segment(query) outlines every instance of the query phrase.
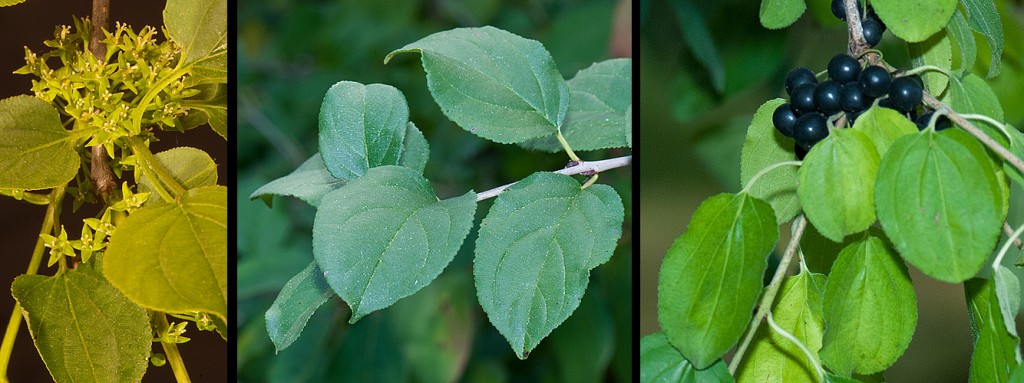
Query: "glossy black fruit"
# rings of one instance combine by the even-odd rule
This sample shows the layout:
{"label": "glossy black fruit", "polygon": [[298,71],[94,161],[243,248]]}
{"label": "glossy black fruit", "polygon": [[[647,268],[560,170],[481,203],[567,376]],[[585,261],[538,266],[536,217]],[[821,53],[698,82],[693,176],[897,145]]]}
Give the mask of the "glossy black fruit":
{"label": "glossy black fruit", "polygon": [[827,80],[817,85],[814,91],[814,103],[819,111],[820,111],[827,116],[837,113],[842,110],[840,102],[840,94],[841,86],[837,83],[831,80]]}
{"label": "glossy black fruit", "polygon": [[784,135],[791,138],[793,137],[793,128],[797,119],[797,115],[792,109],[790,103],[784,103],[775,110],[773,114],[773,123],[777,130]]}
{"label": "glossy black fruit", "polygon": [[883,96],[887,93],[892,80],[890,73],[884,67],[872,65],[865,68],[861,73],[858,78],[861,89],[866,95],[875,98]]}
{"label": "glossy black fruit", "polygon": [[794,138],[796,143],[808,151],[818,142],[828,136],[828,131],[826,118],[822,115],[818,113],[809,113],[798,118],[794,126]]}
{"label": "glossy black fruit", "polygon": [[922,102],[923,96],[923,90],[921,85],[915,79],[908,77],[900,77],[893,80],[889,89],[889,98],[893,106],[898,110],[902,112],[909,112]]}
{"label": "glossy black fruit", "polygon": [[847,120],[846,125],[848,127],[852,127],[857,119],[858,118],[863,114],[866,109],[857,112],[851,113],[846,113]]}
{"label": "glossy black fruit", "polygon": [[840,105],[844,111],[853,113],[861,111],[867,108],[872,100],[872,98],[868,96],[861,90],[860,83],[854,82],[842,86],[840,93]]}
{"label": "glossy black fruit", "polygon": [[883,26],[878,20],[871,18],[865,18],[862,23],[862,34],[865,41],[870,47],[875,47],[881,40],[885,31]]}
{"label": "glossy black fruit", "polygon": [[814,102],[814,93],[816,86],[815,84],[801,84],[794,89],[791,95],[790,102],[794,111],[799,115],[815,111],[817,109]]}
{"label": "glossy black fruit", "polygon": [[[846,12],[844,2],[843,0],[833,0],[831,5],[831,9],[834,16],[839,19],[845,21],[846,19]],[[857,0],[857,8],[860,9],[861,7],[861,1]]]}
{"label": "glossy black fruit", "polygon": [[856,81],[861,70],[860,64],[858,60],[846,54],[837,54],[828,62],[827,71],[830,79],[840,84],[845,84],[849,82]]}
{"label": "glossy black fruit", "polygon": [[[919,130],[920,131],[925,129],[930,121],[935,112],[932,111],[927,113],[923,114],[916,119],[915,122]],[[939,131],[950,128],[952,127],[952,123],[945,115],[941,115],[936,121],[935,126],[935,130]]]}
{"label": "glossy black fruit", "polygon": [[794,89],[800,85],[805,84],[817,84],[817,80],[813,72],[804,67],[797,67],[788,73],[785,80],[785,88],[788,96],[792,97]]}
{"label": "glossy black fruit", "polygon": [[794,151],[797,159],[801,161],[804,160],[805,156],[807,155],[808,151],[798,144],[794,143]]}

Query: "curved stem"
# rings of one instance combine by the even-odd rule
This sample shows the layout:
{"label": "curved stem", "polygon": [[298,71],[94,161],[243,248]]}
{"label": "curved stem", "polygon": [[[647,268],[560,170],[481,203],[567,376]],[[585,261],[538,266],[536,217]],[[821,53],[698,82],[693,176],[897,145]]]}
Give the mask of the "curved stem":
{"label": "curved stem", "polygon": [[[148,175],[158,193],[168,202],[174,201],[178,197],[186,191],[159,162],[145,144],[139,137],[130,137],[128,141],[133,152],[137,157],[140,167],[144,173]],[[167,186],[173,196],[168,195],[166,190],[157,185],[161,183]]]}
{"label": "curved stem", "polygon": [[141,131],[142,117],[147,107],[158,94],[171,83],[186,74],[191,70],[191,63],[189,65],[177,68],[166,78],[157,83],[140,101],[133,111],[131,116],[132,120],[132,126],[137,128]]}
{"label": "curved stem", "polygon": [[916,67],[908,71],[904,72],[904,76],[909,76],[922,73],[929,70],[934,71],[940,72],[944,74],[948,77],[954,77],[952,73],[942,68],[936,66],[928,65],[921,65],[923,66]]}
{"label": "curved stem", "polygon": [[819,380],[824,381],[825,379],[825,372],[815,356],[807,347],[794,336],[777,325],[774,321],[770,312],[768,312],[766,318],[769,327],[781,336],[794,343],[805,355],[810,362],[811,362],[819,376]]}
{"label": "curved stem", "polygon": [[943,108],[948,110],[947,117],[949,118],[961,128],[973,136],[998,155],[1006,160],[1006,162],[1024,174],[1024,159],[1019,158],[1011,153],[992,138],[987,135],[962,115],[953,111],[947,106],[928,93],[924,93],[924,102],[933,109],[938,110]]}
{"label": "curved stem", "polygon": [[[16,303],[8,323],[0,349],[0,381],[4,382],[8,382],[6,374],[12,351],[20,326],[22,318],[22,312],[20,304]],[[60,213],[60,209],[67,184],[54,188],[49,196],[50,202],[47,209],[42,226],[39,232],[41,234],[51,233],[57,217]],[[36,274],[42,261],[45,250],[45,245],[43,239],[37,235],[37,241],[27,270],[25,275],[31,275]]]}
{"label": "curved stem", "polygon": [[559,129],[556,133],[556,137],[563,148],[572,161],[577,161],[577,162],[581,161],[571,148]]}
{"label": "curved stem", "polygon": [[1022,224],[1017,230],[1012,233],[1002,247],[994,261],[992,266],[995,271],[1001,264],[1002,260],[1015,240],[1021,237],[1022,233],[1024,233],[1024,224]]}
{"label": "curved stem", "polygon": [[581,185],[581,190],[586,188],[594,184],[598,178],[599,174],[598,172],[597,174],[593,174],[585,183]]}
{"label": "curved stem", "polygon": [[734,375],[744,354],[753,338],[760,323],[766,316],[773,304],[775,298],[778,293],[801,238],[806,227],[806,220],[803,215],[799,215],[794,222],[793,232],[790,241],[770,283],[764,290],[764,294],[758,304],[754,317],[747,330],[744,338],[738,347],[729,365],[730,374]]}
{"label": "curved stem", "polygon": [[[1004,220],[1003,225],[1003,229],[1006,235],[1008,236],[1012,236],[1013,234],[1013,230],[1011,226],[1006,222]],[[1020,238],[1018,238],[1013,241],[1018,248],[1024,250],[1024,242],[1021,242]]]}
{"label": "curved stem", "polygon": [[770,165],[766,167],[757,173],[751,178],[740,192],[741,193],[746,193],[758,179],[770,171],[783,166],[801,166],[803,161],[785,161]]}
{"label": "curved stem", "polygon": [[984,115],[978,114],[961,114],[961,116],[967,119],[972,120],[979,120],[984,121],[998,128],[1002,134],[1006,137],[1008,141],[1012,142],[1013,140],[1009,133],[1006,129],[1005,125],[990,117]]}
{"label": "curved stem", "polygon": [[[167,361],[171,368],[178,383],[188,383],[190,380],[182,358],[177,348],[176,343],[165,342],[161,341],[161,345],[164,351]],[[168,323],[164,313],[156,311],[149,311],[150,319],[151,323],[157,331],[158,335],[165,334],[168,328]]]}
{"label": "curved stem", "polygon": [[[567,175],[583,174],[594,175],[604,171],[629,165],[633,156],[625,156],[605,160],[595,161],[581,161],[574,166],[554,171],[556,173]],[[519,181],[500,186],[477,194],[477,202],[495,197],[508,188],[516,184]]]}

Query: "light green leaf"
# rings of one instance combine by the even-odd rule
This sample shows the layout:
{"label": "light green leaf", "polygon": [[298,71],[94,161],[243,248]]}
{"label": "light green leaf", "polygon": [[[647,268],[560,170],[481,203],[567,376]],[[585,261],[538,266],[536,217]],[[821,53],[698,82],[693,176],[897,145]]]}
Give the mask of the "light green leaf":
{"label": "light green leaf", "polygon": [[885,232],[905,259],[926,274],[946,282],[957,283],[974,276],[981,268],[995,246],[1003,220],[1002,207],[1006,200],[996,174],[996,167],[981,144],[960,130],[950,129],[938,133],[927,131],[904,137],[895,142],[881,161],[875,191],[877,216]]}
{"label": "light green leaf", "polygon": [[1014,336],[1018,336],[1015,323],[1015,319],[1020,307],[1020,283],[1016,276],[1011,270],[1004,266],[1000,265],[995,271],[993,278],[999,306],[1007,332]]}
{"label": "light green leaf", "polygon": [[[766,325],[762,325],[758,329],[748,353],[741,362],[737,371],[739,383],[750,382],[765,383],[820,382],[817,371],[801,349],[791,341],[781,336]],[[772,308],[773,318],[777,325],[794,336],[816,355],[821,346],[824,327],[822,316],[823,295],[825,290],[826,277],[821,274],[803,272],[795,276],[787,277]]]}
{"label": "light green leaf", "polygon": [[21,306],[33,341],[55,382],[139,382],[146,371],[152,340],[148,317],[145,310],[134,304],[114,288],[89,264],[57,276],[23,275],[16,278],[11,288],[13,296]]}
{"label": "light green leaf", "polygon": [[342,81],[332,86],[325,95],[319,115],[319,150],[328,170],[336,179],[353,180],[364,174],[369,169],[377,166],[398,164],[407,127],[409,113],[405,98],[399,90],[389,85],[377,84],[364,85],[356,82]]}
{"label": "light green leaf", "polygon": [[[746,185],[752,177],[766,167],[779,162],[796,160],[793,140],[781,134],[773,127],[772,116],[776,108],[786,101],[781,99],[773,99],[760,106],[751,121],[741,152],[741,184]],[[771,204],[779,224],[786,222],[793,218],[800,210],[800,202],[797,195],[798,168],[790,166],[785,166],[770,171],[760,178],[750,189],[750,194]]]}
{"label": "light green leaf", "polygon": [[879,161],[877,151],[869,137],[857,130],[849,129],[834,129],[826,139],[815,145],[807,155],[799,171],[799,184],[797,191],[805,213],[821,234],[835,242],[841,242],[845,236],[865,230],[875,222],[874,195],[874,187]]}
{"label": "light green leaf", "polygon": [[943,101],[947,102],[956,112],[964,114],[970,113],[986,115],[999,121],[1003,121],[1004,115],[1003,110],[998,99],[993,91],[983,79],[973,74],[969,73],[958,81],[954,79],[949,83],[949,92]]}
{"label": "light green leaf", "polygon": [[994,281],[990,279],[973,278],[964,282],[964,285],[974,338],[974,351],[971,359],[969,381],[973,383],[1007,382],[1015,369],[1020,363],[1020,341],[1018,337],[1008,332],[1001,313]]}
{"label": "light green leaf", "polygon": [[[911,65],[914,67],[925,65],[929,65],[948,70],[952,69],[952,46],[949,38],[945,31],[939,31],[923,41],[915,43],[908,43],[908,48],[911,60]],[[923,73],[921,76],[926,86],[926,90],[933,95],[939,95],[943,93],[949,81],[949,77],[944,73],[930,70]]]}
{"label": "light green leaf", "polygon": [[369,313],[388,307],[400,299],[416,292],[436,278],[452,259],[469,232],[476,206],[476,195],[471,191],[460,197],[439,201],[427,180],[414,170],[398,166],[379,166],[371,169],[363,176],[324,196],[316,214],[313,227],[313,249],[315,259],[331,287],[352,309],[351,324]]}
{"label": "light green leaf", "polygon": [[990,47],[991,55],[990,66],[989,71],[986,77],[991,78],[997,76],[1000,71],[1001,56],[1004,43],[1004,38],[1001,20],[995,4],[992,0],[962,0],[963,5],[970,25],[973,30],[984,35]]}
{"label": "light green leaf", "polygon": [[693,216],[686,232],[675,241],[668,251],[660,270],[658,289],[658,311],[661,327],[672,344],[699,370],[708,367],[736,343],[750,321],[756,301],[761,291],[763,275],[767,267],[767,260],[778,239],[778,228],[773,211],[768,204],[745,193],[716,195],[704,201]]}
{"label": "light green leaf", "polygon": [[[597,63],[578,72],[575,77],[568,81],[570,96],[569,108],[561,130],[566,140],[574,151],[585,151],[612,148],[627,147],[631,145],[626,138],[630,135],[626,110],[631,107],[632,97],[632,59],[612,59]],[[523,147],[551,152],[563,151],[562,147],[555,136],[549,136],[524,142]]]}
{"label": "light green leaf", "polygon": [[[212,158],[204,151],[190,147],[178,147],[155,154],[157,160],[171,175],[173,179],[186,189],[192,189],[205,186],[215,186],[218,180],[217,167]],[[153,192],[152,182],[144,175],[140,178],[139,187],[139,192]]]}
{"label": "light green leaf", "polygon": [[80,160],[74,149],[74,137],[61,124],[57,110],[45,102],[34,97],[22,95],[0,100],[0,133],[4,138],[0,143],[0,189],[21,189],[30,190],[52,188],[66,183],[73,179],[79,168]]}
{"label": "light green leaf", "polygon": [[164,22],[169,37],[174,41],[183,46],[182,60],[186,65],[203,59],[216,52],[227,48],[227,0],[169,0],[163,12]]}
{"label": "light green leaf", "polygon": [[825,381],[827,383],[864,383],[861,381],[856,379],[845,377],[840,376],[827,373]]}
{"label": "light green leaf", "polygon": [[702,64],[709,73],[713,88],[720,93],[725,89],[725,70],[719,53],[712,38],[704,16],[698,8],[694,5],[692,0],[677,0],[671,1],[683,38],[696,60]]}
{"label": "light green leaf", "polygon": [[848,377],[853,372],[860,374],[872,374],[884,370],[893,364],[903,353],[911,341],[917,321],[916,298],[907,268],[896,254],[879,238],[869,236],[844,248],[833,266],[826,285],[824,300],[824,320],[827,325],[820,354],[824,364],[832,371]]}
{"label": "light green leaf", "polygon": [[762,26],[769,29],[778,29],[787,27],[797,20],[803,14],[806,9],[806,5],[804,0],[762,0],[760,8],[759,18]]}
{"label": "light green leaf", "polygon": [[923,41],[946,26],[957,6],[957,0],[872,0],[871,4],[878,15],[891,32],[898,37],[909,42],[919,42]]}
{"label": "light green leaf", "polygon": [[808,224],[800,240],[800,250],[803,254],[803,257],[808,270],[812,272],[826,275],[829,273],[834,262],[843,247],[853,242],[854,236],[849,236],[841,243],[835,242],[825,237],[814,227],[813,222]]}
{"label": "light green leaf", "polygon": [[325,166],[320,153],[316,153],[291,173],[262,186],[250,195],[249,199],[262,198],[266,204],[271,207],[272,195],[296,197],[314,207],[318,206],[325,195],[345,185],[347,181],[333,177]]}
{"label": "light green leaf", "polygon": [[446,116],[464,129],[481,137],[500,143],[516,143],[554,133],[564,120],[569,102],[568,88],[550,55],[539,42],[527,39],[497,28],[486,26],[479,28],[460,28],[436,33],[391,52],[385,58],[385,64],[396,54],[406,52],[420,52],[431,94]]}
{"label": "light green leaf", "polygon": [[857,118],[853,126],[853,130],[858,130],[864,133],[872,142],[877,150],[879,158],[883,158],[890,146],[898,139],[906,135],[918,133],[916,125],[901,114],[893,109],[875,106],[872,106]]}
{"label": "light green leaf", "polygon": [[130,215],[118,225],[110,240],[104,259],[103,273],[110,282],[135,303],[146,308],[173,313],[201,311],[219,316],[226,321],[227,313],[227,196],[225,186],[208,186],[189,190],[173,203],[147,204]]}
{"label": "light green leaf", "polygon": [[192,64],[190,76],[186,77],[186,86],[192,86],[200,84],[225,84],[227,81],[227,50],[222,50],[214,54],[210,55]]}
{"label": "light green leaf", "polygon": [[403,149],[398,164],[415,170],[422,174],[429,157],[429,145],[422,132],[416,127],[414,123],[409,122],[407,126],[407,130],[403,144]]}
{"label": "light green leaf", "polygon": [[207,123],[210,125],[211,129],[223,138],[228,139],[227,120],[227,110],[226,106],[204,106],[195,108],[207,115]]}
{"label": "light green leaf", "polygon": [[300,336],[308,320],[319,307],[331,297],[335,295],[326,281],[316,262],[312,262],[302,271],[289,280],[284,286],[266,313],[265,318],[268,333],[276,348],[276,353],[284,350]]}
{"label": "light green leaf", "polygon": [[977,55],[977,47],[974,35],[968,24],[966,19],[961,11],[958,8],[954,13],[947,27],[949,35],[959,48],[960,54],[960,64],[957,69],[957,75],[960,76],[967,72],[974,66]]}
{"label": "light green leaf", "polygon": [[493,325],[509,342],[519,358],[523,359],[576,309],[587,287],[591,270],[609,259],[622,233],[624,214],[622,202],[616,191],[607,185],[597,184],[581,190],[581,184],[570,176],[547,172],[536,172],[502,192],[481,224],[476,246],[476,256],[473,269],[479,302]]}
{"label": "light green leaf", "polygon": [[640,382],[645,383],[729,383],[735,381],[729,373],[728,368],[724,362],[720,359],[714,362],[709,368],[698,370],[674,348],[670,345],[666,336],[660,332],[644,336],[641,340],[641,373]]}

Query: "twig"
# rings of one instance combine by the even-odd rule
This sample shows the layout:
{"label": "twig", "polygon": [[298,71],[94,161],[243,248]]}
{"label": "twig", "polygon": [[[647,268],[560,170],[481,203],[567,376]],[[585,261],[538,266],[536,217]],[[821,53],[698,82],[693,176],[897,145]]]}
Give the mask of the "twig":
{"label": "twig", "polygon": [[[91,147],[90,176],[103,202],[108,202],[117,185],[109,165],[109,159],[102,144]],[[90,51],[103,66],[105,62],[106,46],[99,41],[103,34],[103,30],[107,28],[109,23],[109,0],[93,0],[92,19],[92,28],[90,42]]]}
{"label": "twig", "polygon": [[860,10],[857,6],[855,0],[845,0],[846,16],[848,25],[849,41],[848,45],[849,55],[857,56],[862,52],[870,48],[863,36],[863,30],[859,14]]}
{"label": "twig", "polygon": [[806,227],[806,220],[803,215],[799,215],[794,223],[794,228],[790,241],[770,283],[766,288],[762,297],[757,307],[754,317],[747,330],[744,338],[733,357],[730,363],[729,368],[730,374],[734,375],[744,354],[753,338],[761,321],[766,317],[771,308],[780,288],[804,231]]}
{"label": "twig", "polygon": [[[584,174],[590,176],[604,171],[629,165],[633,156],[625,156],[604,160],[587,162],[581,161],[574,166],[559,170],[553,172],[566,175]],[[477,202],[482,201],[496,196],[506,189],[516,184],[519,181],[488,190],[477,194]]]}
{"label": "twig", "polygon": [[[1003,229],[1006,234],[1009,238],[1013,236],[1013,229],[1008,223],[1004,221],[1003,224]],[[1020,249],[1024,250],[1024,243],[1019,239],[1021,238],[1015,238],[1013,242]]]}

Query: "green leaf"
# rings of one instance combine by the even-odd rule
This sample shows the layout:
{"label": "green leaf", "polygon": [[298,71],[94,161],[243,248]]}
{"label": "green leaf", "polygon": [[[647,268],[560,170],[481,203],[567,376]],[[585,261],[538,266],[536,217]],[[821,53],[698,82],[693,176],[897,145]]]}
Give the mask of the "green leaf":
{"label": "green leaf", "polygon": [[875,222],[874,195],[874,185],[878,170],[879,158],[870,138],[860,131],[851,129],[834,129],[826,139],[815,145],[807,155],[799,171],[799,184],[797,191],[805,213],[821,234],[835,242],[841,242],[845,236],[865,230]]}
{"label": "green leaf", "polygon": [[[773,127],[772,116],[775,109],[786,101],[781,99],[773,99],[760,106],[751,121],[741,152],[741,184],[746,185],[752,177],[766,167],[779,162],[796,160],[793,140],[781,134]],[[800,210],[800,202],[797,195],[798,171],[797,167],[785,166],[770,171],[760,178],[750,189],[750,194],[771,204],[779,224],[786,222],[793,218]]]}
{"label": "green leaf", "polygon": [[185,80],[188,87],[200,84],[225,84],[227,81],[227,50],[222,50],[217,53],[206,57],[192,64],[190,75]]}
{"label": "green leaf", "polygon": [[300,336],[308,320],[319,307],[331,297],[334,296],[334,292],[324,279],[323,275],[314,261],[312,263],[286,283],[273,303],[266,313],[265,318],[268,333],[276,348],[277,353],[284,350]]}
{"label": "green leaf", "polygon": [[760,8],[759,18],[762,26],[769,29],[778,29],[787,27],[793,23],[803,14],[806,9],[806,5],[804,0],[762,0]]}
{"label": "green leaf", "polygon": [[1000,71],[1001,56],[1003,48],[1003,32],[1002,25],[999,14],[993,1],[989,0],[961,0],[970,25],[973,30],[984,35],[990,47],[991,55],[991,65],[988,73],[986,77],[991,78],[997,76]]}
{"label": "green leaf", "polygon": [[994,281],[989,279],[974,278],[964,282],[964,285],[974,338],[974,351],[971,358],[969,382],[1007,382],[1014,370],[1020,363],[1020,341],[1018,337],[1008,332],[1001,313]]}
{"label": "green leaf", "polygon": [[762,279],[767,266],[767,260],[778,239],[778,229],[773,211],[768,204],[745,193],[716,195],[704,201],[693,216],[686,232],[675,241],[668,251],[659,273],[658,296],[658,311],[661,327],[672,344],[699,369],[708,367],[737,342],[751,319],[753,309],[762,287]]}
{"label": "green leaf", "polygon": [[519,358],[523,359],[576,309],[587,287],[591,270],[609,260],[622,233],[624,211],[621,199],[611,186],[599,184],[581,190],[581,184],[570,176],[547,172],[535,172],[499,194],[480,227],[473,270],[479,302],[493,325],[508,341]]}
{"label": "green leaf", "polygon": [[[1011,139],[1008,148],[1014,155],[1021,159],[1024,159],[1024,133],[1011,126],[1007,126],[1007,130],[1009,133]],[[1024,186],[1024,172],[1018,169],[1007,162],[1004,162],[1003,168],[1007,175],[1015,179],[1019,185]]]}
{"label": "green leaf", "polygon": [[[178,147],[155,154],[157,160],[171,175],[173,179],[186,189],[192,189],[205,186],[215,186],[218,180],[217,167],[212,158],[204,151],[190,147]],[[144,175],[140,178],[139,187],[139,192],[154,192],[152,182]]]}
{"label": "green leaf", "polygon": [[[743,359],[737,371],[738,382],[780,383],[795,382],[819,382],[817,370],[798,346],[771,329],[766,324],[759,327],[748,353]],[[794,336],[815,355],[821,349],[824,324],[822,317],[823,296],[827,277],[821,274],[803,272],[795,276],[787,277],[772,308],[773,318],[777,325]]]}
{"label": "green leaf", "polygon": [[85,265],[53,277],[37,275],[23,275],[16,278],[11,288],[13,296],[21,306],[33,341],[55,382],[139,382],[146,371],[152,340],[148,317],[145,310],[134,304],[114,288],[90,265]]}
{"label": "green leaf", "polygon": [[416,127],[414,123],[409,122],[407,126],[407,130],[403,144],[403,150],[399,160],[398,165],[404,166],[415,170],[422,174],[424,170],[429,157],[429,145],[422,132]]}
{"label": "green leaf", "polygon": [[[337,338],[339,323],[338,319],[342,311],[337,304],[328,309],[318,310],[310,317],[301,337],[295,340],[291,347],[281,351],[271,357],[268,350],[263,354],[271,358],[266,374],[266,381],[277,383],[321,382],[326,380],[325,375],[330,363],[325,363],[325,355],[331,355],[334,351],[334,342]],[[252,369],[239,362],[240,371],[252,372]],[[248,322],[265,328],[263,321],[259,319]],[[238,343],[239,348],[253,348],[252,345]],[[257,334],[265,339],[266,333]]]}
{"label": "green leaf", "polygon": [[974,66],[977,55],[977,47],[974,35],[968,24],[966,19],[961,11],[958,8],[954,13],[950,22],[947,26],[947,30],[952,40],[956,43],[959,48],[960,54],[960,64],[957,69],[958,75],[962,75],[967,72]]}
{"label": "green leaf", "polygon": [[964,114],[972,113],[985,115],[993,118],[998,121],[1002,121],[1004,117],[1003,110],[998,99],[993,91],[983,79],[973,74],[969,73],[958,81],[956,80],[950,82],[947,100],[943,100],[949,104],[952,109],[959,113]]}
{"label": "green leaf", "polygon": [[926,131],[899,139],[881,161],[875,191],[877,216],[885,232],[905,259],[926,274],[946,282],[957,283],[975,275],[981,268],[996,244],[1003,220],[1002,208],[1005,200],[994,164],[980,143],[962,131],[951,129],[937,133]]}
{"label": "green leaf", "polygon": [[708,368],[698,370],[674,348],[670,345],[666,336],[660,332],[644,336],[641,340],[640,350],[641,368],[640,382],[645,383],[674,383],[678,382],[693,383],[727,383],[736,381],[730,375],[726,364],[720,359],[716,361]]}
{"label": "green leaf", "polygon": [[[568,81],[570,96],[569,107],[561,131],[566,140],[574,151],[584,151],[632,146],[626,137],[630,136],[627,109],[631,107],[632,97],[632,59],[612,59],[597,63],[578,72],[575,77]],[[553,135],[522,143],[524,147],[551,152],[556,152],[564,150],[555,136]]]}
{"label": "green leaf", "polygon": [[906,135],[918,133],[918,131],[915,124],[897,111],[887,108],[876,106],[872,106],[857,118],[853,126],[853,130],[858,130],[864,133],[872,142],[877,150],[879,158],[883,158],[891,145],[898,139]]}
{"label": "green leaf", "polygon": [[871,4],[878,15],[891,32],[898,37],[909,42],[921,42],[945,27],[950,19],[957,5],[957,0],[872,0]]}
{"label": "green leaf", "polygon": [[207,122],[210,126],[212,130],[225,139],[228,139],[227,120],[227,110],[226,106],[203,106],[195,108],[207,115]]}
{"label": "green leaf", "polygon": [[808,224],[800,240],[800,250],[803,254],[804,261],[808,269],[812,272],[826,275],[829,273],[834,262],[843,247],[853,242],[852,240],[853,236],[849,236],[841,243],[835,242],[825,237],[814,227],[813,222]]}
{"label": "green leaf", "polygon": [[445,115],[464,129],[481,137],[500,143],[516,143],[554,133],[564,120],[569,102],[568,88],[550,55],[539,42],[527,39],[497,28],[486,26],[479,28],[460,28],[436,33],[391,52],[385,58],[385,64],[396,54],[406,52],[420,52],[431,94]]}
{"label": "green leaf", "polygon": [[718,51],[711,36],[710,30],[705,21],[705,17],[691,0],[672,0],[672,4],[681,29],[683,38],[696,60],[702,64],[709,73],[712,86],[719,94],[724,90],[725,82],[725,71]]}
{"label": "green leaf", "polygon": [[0,189],[21,189],[30,190],[52,188],[66,183],[73,179],[79,168],[80,159],[74,148],[75,137],[62,127],[57,110],[45,102],[34,97],[22,95],[0,100],[0,133],[4,138],[0,143]]}
{"label": "green leaf", "polygon": [[827,325],[820,354],[824,364],[831,370],[847,377],[853,372],[860,374],[871,374],[884,370],[890,366],[903,354],[910,342],[915,329],[917,318],[916,298],[907,268],[896,254],[881,240],[871,235],[844,248],[833,266],[826,285],[824,299],[824,320]]}
{"label": "green leaf", "polygon": [[331,287],[352,309],[351,324],[371,312],[385,308],[421,289],[437,277],[453,258],[472,226],[477,196],[471,191],[460,197],[439,201],[427,180],[414,170],[398,166],[382,166],[370,169],[365,175],[324,196],[316,214],[313,227],[313,243],[314,257]]}
{"label": "green leaf", "polygon": [[834,375],[830,373],[826,373],[826,377],[825,382],[828,383],[864,383],[861,381],[856,379]]}
{"label": "green leaf", "polygon": [[353,180],[366,173],[368,169],[378,166],[398,164],[407,128],[409,113],[405,98],[399,90],[389,85],[377,84],[364,85],[356,82],[342,81],[332,86],[326,93],[320,110],[319,121],[319,150],[328,170],[336,179]]}
{"label": "green leaf", "polygon": [[[915,43],[908,43],[908,48],[911,60],[911,65],[914,67],[925,65],[929,65],[948,70],[952,69],[952,46],[948,35],[943,31],[939,31],[923,41]],[[930,70],[923,73],[921,76],[926,86],[927,92],[933,95],[939,95],[943,93],[949,81],[949,77],[944,73]]]}
{"label": "green leaf", "polygon": [[0,7],[4,7],[19,4],[25,1],[26,0],[0,0]]}
{"label": "green leaf", "polygon": [[208,186],[189,190],[174,203],[147,204],[130,215],[118,225],[110,240],[104,259],[103,273],[110,282],[135,303],[146,308],[172,313],[203,311],[227,319],[227,192],[225,186]]}
{"label": "green leaf", "polygon": [[227,0],[169,0],[163,12],[164,22],[169,37],[174,41],[183,46],[182,60],[186,65],[201,60],[217,51],[226,50],[227,46]]}
{"label": "green leaf", "polygon": [[1004,266],[1000,265],[995,271],[993,278],[999,306],[1007,332],[1014,336],[1018,336],[1015,323],[1015,319],[1020,307],[1020,283],[1016,276],[1011,270]]}
{"label": "green leaf", "polygon": [[409,365],[402,352],[402,345],[394,332],[390,323],[397,320],[409,320],[405,318],[395,318],[385,313],[376,313],[360,323],[345,328],[337,348],[323,357],[333,358],[325,363],[329,365],[328,377],[321,381],[328,382],[411,382],[409,375]]}
{"label": "green leaf", "polygon": [[314,207],[318,207],[323,197],[332,191],[344,186],[347,181],[333,177],[326,167],[320,153],[316,153],[307,160],[294,171],[287,175],[270,182],[256,190],[249,196],[250,200],[257,198],[262,198],[266,204],[270,207],[273,195],[296,197]]}

